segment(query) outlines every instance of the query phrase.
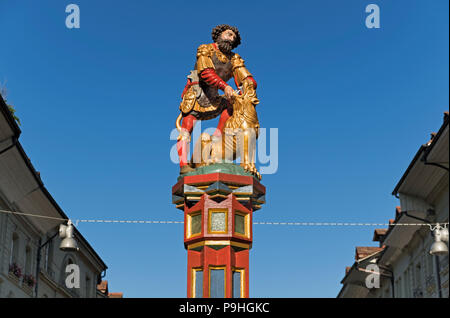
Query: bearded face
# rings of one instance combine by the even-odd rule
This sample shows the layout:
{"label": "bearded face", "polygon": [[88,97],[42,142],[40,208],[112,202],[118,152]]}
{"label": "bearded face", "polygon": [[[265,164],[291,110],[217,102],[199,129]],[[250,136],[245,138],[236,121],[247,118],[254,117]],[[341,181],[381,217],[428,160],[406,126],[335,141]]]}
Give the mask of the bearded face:
{"label": "bearded face", "polygon": [[214,27],[211,33],[212,39],[217,45],[220,51],[225,54],[231,53],[231,50],[234,49],[241,44],[241,39],[239,31],[236,27],[225,24],[221,24]]}
{"label": "bearded face", "polygon": [[231,52],[233,45],[233,41],[229,40],[224,40],[226,39],[219,38],[217,41],[217,43],[219,50],[225,54],[229,54]]}
{"label": "bearded face", "polygon": [[236,37],[236,35],[232,30],[228,29],[228,30],[223,31],[217,40],[217,43],[219,50],[225,54],[229,54],[233,48]]}

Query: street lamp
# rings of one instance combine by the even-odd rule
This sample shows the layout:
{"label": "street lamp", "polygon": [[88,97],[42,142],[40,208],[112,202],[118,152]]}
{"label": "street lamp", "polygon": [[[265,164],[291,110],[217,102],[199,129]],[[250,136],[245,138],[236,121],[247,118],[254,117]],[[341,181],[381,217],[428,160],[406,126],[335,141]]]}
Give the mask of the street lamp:
{"label": "street lamp", "polygon": [[59,237],[63,239],[60,245],[60,249],[63,251],[79,251],[79,249],[76,240],[74,239],[73,232],[73,226],[71,220],[69,220],[67,226],[63,224],[60,225],[59,230]]}
{"label": "street lamp", "polygon": [[[448,247],[444,242],[448,243],[449,237],[448,229],[446,227],[442,227],[438,222],[433,229],[431,222],[427,220],[408,214],[408,211],[403,211],[402,213],[411,218],[416,219],[428,224],[434,238],[434,241],[430,248],[429,253],[432,255],[437,255],[439,256],[448,254]],[[427,214],[434,214],[434,210],[429,209]]]}
{"label": "street lamp", "polygon": [[68,220],[67,225],[61,224],[59,227],[59,231],[57,232],[45,242],[46,243],[41,244],[41,239],[39,239],[39,246],[37,252],[36,280],[35,289],[35,297],[38,298],[38,287],[40,266],[41,254],[41,249],[45,246],[59,234],[59,236],[62,240],[59,249],[66,252],[73,251],[79,251],[78,246],[73,234],[74,229],[71,220]]}
{"label": "street lamp", "polygon": [[432,244],[429,252],[431,255],[435,255],[442,256],[448,254],[449,250],[448,251],[448,246],[444,242],[448,242],[449,237],[447,228],[443,227],[438,223],[437,223],[435,228],[433,230],[433,234],[434,240],[433,244]]}
{"label": "street lamp", "polygon": [[448,245],[449,241],[449,232],[447,227],[443,227],[445,228],[442,228],[440,232],[441,240],[447,243]]}

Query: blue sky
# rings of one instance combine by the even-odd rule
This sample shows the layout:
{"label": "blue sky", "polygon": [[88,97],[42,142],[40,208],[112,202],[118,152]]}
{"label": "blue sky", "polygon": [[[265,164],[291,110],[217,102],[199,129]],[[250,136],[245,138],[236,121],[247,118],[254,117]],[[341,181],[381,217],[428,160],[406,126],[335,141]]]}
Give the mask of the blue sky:
{"label": "blue sky", "polygon": [[[72,219],[182,220],[182,213],[171,204],[171,187],[178,177],[178,166],[170,161],[169,152],[174,143],[169,139],[188,72],[193,67],[197,45],[210,42],[211,27],[223,23],[239,26],[243,42],[235,51],[241,55],[258,83],[258,116],[262,127],[279,129],[279,168],[276,174],[263,176],[262,182],[267,188],[267,204],[254,214],[254,221],[339,222],[384,222],[393,217],[398,200],[390,194],[421,144],[427,141],[430,133],[439,130],[444,111],[448,110],[449,84],[448,0],[385,1],[249,1],[219,5],[212,1],[165,1],[161,2],[127,1],[74,1],[81,9],[81,29],[65,28],[65,1],[1,1],[0,5],[0,28],[3,32],[0,53],[0,81],[8,87],[8,101],[14,104],[22,124],[21,142],[51,194]],[[376,246],[372,239],[374,227],[298,227],[254,225],[254,246],[250,253],[250,297],[336,297],[345,268],[353,263],[355,246]],[[111,291],[122,291],[126,297],[186,297],[186,252],[183,248],[183,225],[116,225],[80,223],[79,229],[109,266],[107,273]],[[381,12],[381,29],[365,28],[365,6],[371,3],[379,4]]]}

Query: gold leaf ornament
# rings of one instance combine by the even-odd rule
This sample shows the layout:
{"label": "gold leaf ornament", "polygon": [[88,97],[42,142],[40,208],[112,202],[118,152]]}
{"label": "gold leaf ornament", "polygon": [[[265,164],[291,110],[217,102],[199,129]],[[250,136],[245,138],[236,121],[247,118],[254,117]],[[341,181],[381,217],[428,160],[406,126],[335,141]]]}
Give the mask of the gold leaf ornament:
{"label": "gold leaf ornament", "polygon": [[193,88],[192,87],[188,87],[190,88],[186,91],[180,104],[180,111],[185,114],[189,113],[193,108],[195,104],[196,100],[196,94]]}

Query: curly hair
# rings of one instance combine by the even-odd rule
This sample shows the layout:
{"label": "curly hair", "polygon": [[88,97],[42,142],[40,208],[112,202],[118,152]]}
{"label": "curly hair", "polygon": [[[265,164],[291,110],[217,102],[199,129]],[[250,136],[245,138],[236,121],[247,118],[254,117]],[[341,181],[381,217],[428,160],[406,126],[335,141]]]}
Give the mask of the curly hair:
{"label": "curly hair", "polygon": [[213,28],[211,35],[214,42],[217,42],[217,40],[223,31],[230,30],[234,32],[236,36],[235,40],[232,45],[233,50],[236,47],[241,44],[241,39],[239,31],[236,27],[225,24],[220,24],[222,25],[217,25],[217,26]]}

